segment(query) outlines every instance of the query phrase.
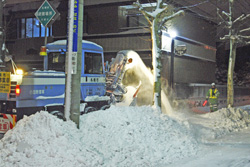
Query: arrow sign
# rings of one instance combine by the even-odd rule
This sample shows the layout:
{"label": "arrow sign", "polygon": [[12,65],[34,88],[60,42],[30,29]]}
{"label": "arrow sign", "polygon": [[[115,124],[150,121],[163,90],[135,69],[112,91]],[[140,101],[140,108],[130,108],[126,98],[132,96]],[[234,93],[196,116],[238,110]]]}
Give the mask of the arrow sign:
{"label": "arrow sign", "polygon": [[44,27],[47,26],[47,25],[56,14],[55,10],[52,7],[47,0],[45,0],[38,10],[36,11],[35,15],[37,18],[41,23]]}

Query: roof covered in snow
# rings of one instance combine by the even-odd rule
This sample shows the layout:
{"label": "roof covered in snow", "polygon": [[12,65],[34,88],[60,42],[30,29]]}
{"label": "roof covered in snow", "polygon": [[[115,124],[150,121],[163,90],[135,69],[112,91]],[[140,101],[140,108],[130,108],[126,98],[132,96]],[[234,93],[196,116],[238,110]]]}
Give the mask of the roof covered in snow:
{"label": "roof covered in snow", "polygon": [[[85,40],[82,40],[82,49],[87,50],[93,50],[102,52],[103,50],[102,46],[99,45],[93,42]],[[51,50],[58,49],[66,49],[67,47],[66,48],[67,42],[67,40],[57,40],[59,41],[55,41],[51,43],[47,44],[47,49]]]}

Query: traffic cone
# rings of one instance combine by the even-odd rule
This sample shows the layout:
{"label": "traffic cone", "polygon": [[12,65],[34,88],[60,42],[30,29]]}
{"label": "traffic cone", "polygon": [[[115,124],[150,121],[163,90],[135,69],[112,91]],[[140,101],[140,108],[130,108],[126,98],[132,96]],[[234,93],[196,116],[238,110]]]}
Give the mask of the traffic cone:
{"label": "traffic cone", "polygon": [[202,106],[205,107],[208,101],[206,100],[205,100]]}

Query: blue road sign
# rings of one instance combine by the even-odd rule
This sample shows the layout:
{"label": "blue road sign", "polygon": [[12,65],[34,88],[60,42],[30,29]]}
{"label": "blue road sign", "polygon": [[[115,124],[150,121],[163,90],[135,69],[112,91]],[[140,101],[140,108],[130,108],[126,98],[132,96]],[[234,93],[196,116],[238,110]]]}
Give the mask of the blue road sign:
{"label": "blue road sign", "polygon": [[78,35],[78,20],[79,16],[78,18],[79,12],[78,13],[79,9],[79,0],[75,0],[74,3],[74,17],[73,32],[73,52],[77,52]]}

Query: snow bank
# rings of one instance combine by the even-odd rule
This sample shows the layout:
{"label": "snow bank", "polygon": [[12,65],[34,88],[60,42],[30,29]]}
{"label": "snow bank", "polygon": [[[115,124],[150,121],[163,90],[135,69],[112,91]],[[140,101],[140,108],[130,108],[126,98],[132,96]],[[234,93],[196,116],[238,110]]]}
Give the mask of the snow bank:
{"label": "snow bank", "polygon": [[230,132],[235,132],[248,128],[248,127],[250,124],[250,116],[248,112],[240,108],[224,108],[216,112],[212,113],[202,116],[205,117],[210,118],[212,121],[212,129],[214,129],[217,133],[216,135],[220,136],[226,134]]}
{"label": "snow bank", "polygon": [[201,142],[205,142],[209,140],[218,138],[219,137],[223,136],[232,132],[237,132],[246,129],[250,126],[250,117],[249,112],[240,108],[224,108],[215,112],[202,115],[194,115],[196,116],[192,118],[191,117],[189,121],[192,125],[192,130],[196,135],[197,140],[201,140]]}
{"label": "snow bank", "polygon": [[166,165],[192,155],[196,154],[198,147],[196,142],[192,137],[184,126],[166,116],[161,115],[150,107],[116,107],[112,106],[110,109],[103,111],[98,111],[81,116],[80,129],[78,130],[72,122],[64,122],[45,112],[37,113],[18,122],[17,126],[12,130],[8,131],[0,142],[0,166],[26,166],[44,166],[48,167],[53,166],[79,166],[83,167],[112,166],[116,167],[123,166],[155,166]]}
{"label": "snow bank", "polygon": [[76,162],[77,156],[75,153],[80,153],[79,144],[77,140],[77,134],[80,132],[75,128],[75,124],[71,122],[64,122],[51,115],[46,112],[41,112],[36,114],[29,117],[25,117],[23,120],[19,121],[14,129],[7,132],[4,137],[0,142],[0,158],[1,166],[5,167],[10,166],[20,167],[25,166],[25,167],[30,166],[71,166],[79,164]]}
{"label": "snow bank", "polygon": [[88,114],[82,117],[81,128],[81,132],[83,135],[82,142],[85,148],[88,148],[97,155],[93,156],[86,159],[93,159],[92,162],[99,158],[100,162],[96,162],[95,166],[103,165],[106,166],[158,166],[161,164],[165,164],[165,165],[178,160],[181,158],[187,157],[196,153],[197,149],[197,143],[192,138],[185,128],[169,118],[169,117],[161,115],[153,110],[151,107],[111,107],[110,110],[94,112],[93,114]]}

